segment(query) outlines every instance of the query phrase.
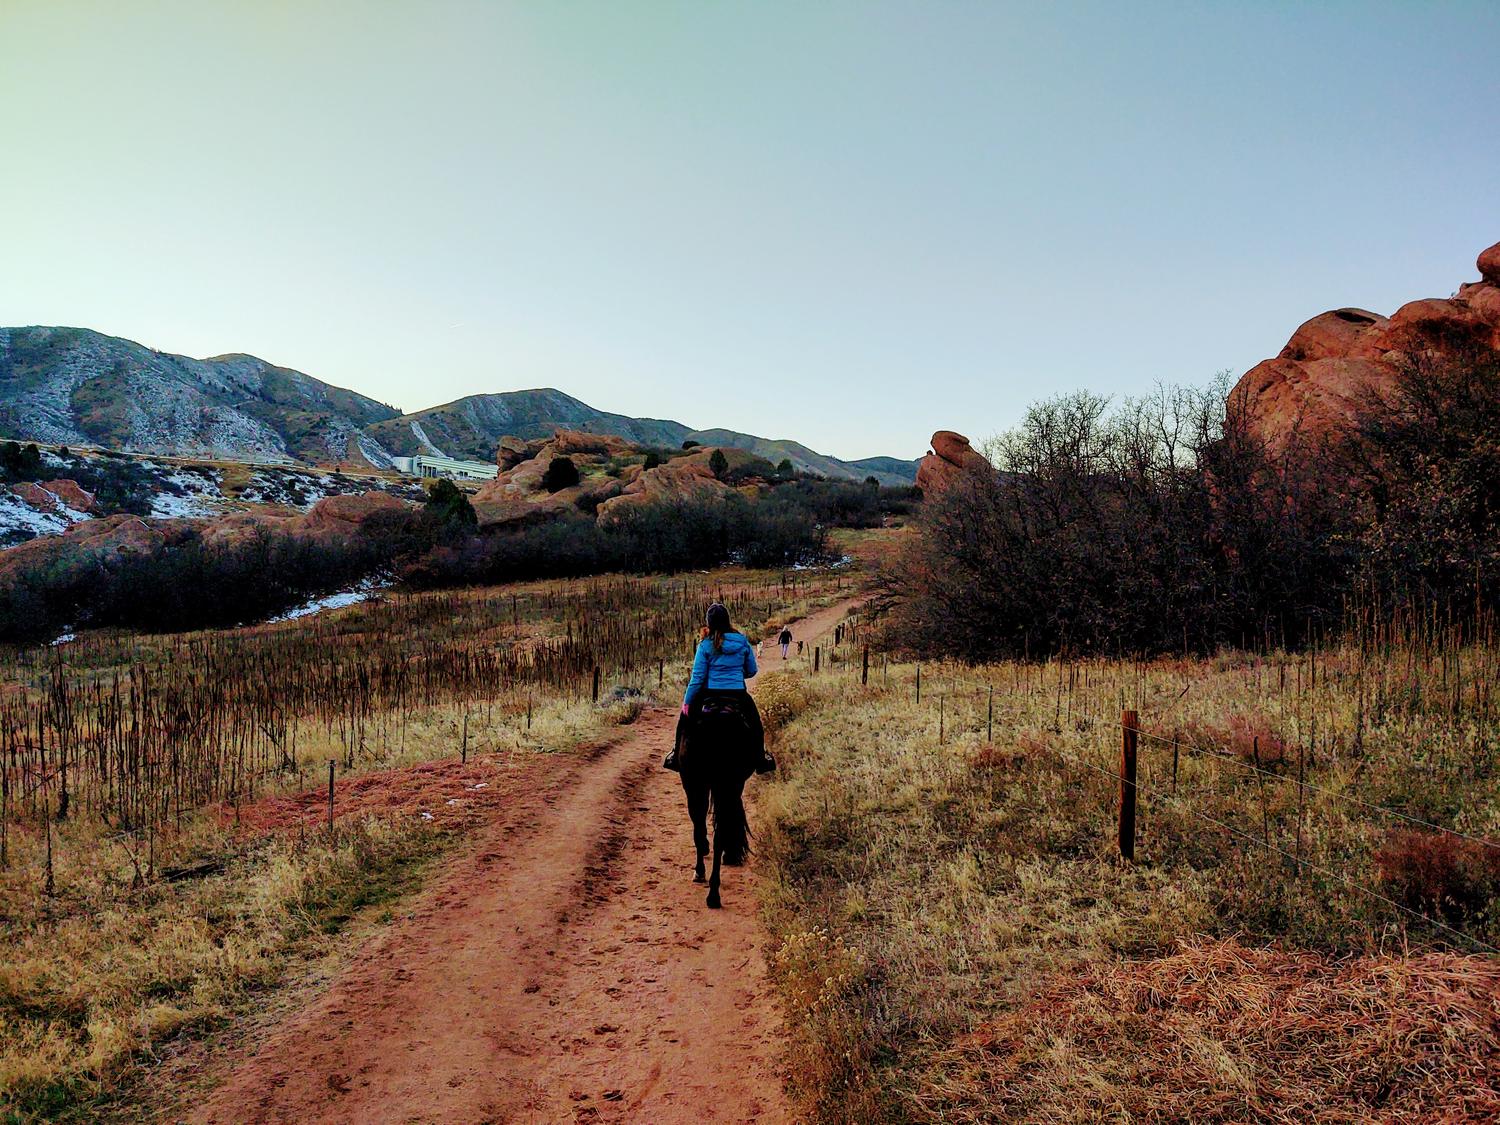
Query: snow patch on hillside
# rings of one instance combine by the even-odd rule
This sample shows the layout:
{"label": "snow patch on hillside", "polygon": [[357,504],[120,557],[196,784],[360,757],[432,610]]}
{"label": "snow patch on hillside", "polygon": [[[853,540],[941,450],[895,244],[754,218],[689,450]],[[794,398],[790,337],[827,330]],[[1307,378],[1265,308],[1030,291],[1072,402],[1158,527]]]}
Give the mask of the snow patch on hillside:
{"label": "snow patch on hillside", "polygon": [[448,455],[430,441],[419,421],[413,419],[410,424],[411,431],[419,443],[423,453],[437,457],[444,457]]}
{"label": "snow patch on hillside", "polygon": [[78,520],[70,517],[89,518],[81,513],[75,513],[59,504],[55,510],[43,511],[33,507],[9,489],[0,488],[0,547],[8,547],[43,535],[58,534]]}

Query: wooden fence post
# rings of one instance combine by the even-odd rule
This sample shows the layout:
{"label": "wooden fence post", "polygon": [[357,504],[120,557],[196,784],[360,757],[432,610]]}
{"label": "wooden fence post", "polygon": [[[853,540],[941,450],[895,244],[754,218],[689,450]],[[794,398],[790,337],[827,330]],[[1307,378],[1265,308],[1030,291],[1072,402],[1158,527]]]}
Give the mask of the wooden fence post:
{"label": "wooden fence post", "polygon": [[328,779],[328,827],[331,835],[334,829],[335,813],[335,776],[336,762],[333,758],[328,761],[329,770]]}
{"label": "wooden fence post", "polygon": [[987,734],[987,743],[993,743],[993,706],[994,686],[990,683],[988,695]]}
{"label": "wooden fence post", "polygon": [[595,665],[593,669],[592,684],[592,702],[597,704],[599,699],[601,671],[599,666]]}
{"label": "wooden fence post", "polygon": [[814,658],[813,669],[814,673],[818,672],[820,668],[820,658],[821,650],[820,646],[816,646],[814,652]]}
{"label": "wooden fence post", "polygon": [[1128,860],[1134,860],[1137,792],[1137,754],[1138,716],[1135,710],[1122,711],[1121,725],[1123,734],[1120,773],[1119,828],[1119,847],[1122,857]]}
{"label": "wooden fence post", "polygon": [[867,644],[862,648],[862,661],[861,680],[862,686],[868,686],[869,662],[869,648]]}
{"label": "wooden fence post", "polygon": [[915,693],[915,703],[920,706],[921,690],[921,667],[919,663],[916,668]]}

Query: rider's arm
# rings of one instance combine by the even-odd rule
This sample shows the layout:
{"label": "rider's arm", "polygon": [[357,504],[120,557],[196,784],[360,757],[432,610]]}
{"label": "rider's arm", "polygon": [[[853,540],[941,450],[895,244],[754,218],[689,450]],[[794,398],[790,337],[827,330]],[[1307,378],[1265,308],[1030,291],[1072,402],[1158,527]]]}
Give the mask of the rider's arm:
{"label": "rider's arm", "polygon": [[684,705],[690,704],[695,694],[704,686],[707,677],[709,660],[709,645],[705,643],[700,643],[695,655],[691,676],[684,697]]}

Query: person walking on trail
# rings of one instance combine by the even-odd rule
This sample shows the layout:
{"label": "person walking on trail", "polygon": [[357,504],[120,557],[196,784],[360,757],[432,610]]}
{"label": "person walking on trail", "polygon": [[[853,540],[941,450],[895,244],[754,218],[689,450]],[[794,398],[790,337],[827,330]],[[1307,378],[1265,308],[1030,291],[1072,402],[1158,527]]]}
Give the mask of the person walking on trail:
{"label": "person walking on trail", "polygon": [[787,659],[790,646],[794,637],[789,627],[784,626],[779,635],[778,640],[781,650],[783,660]]}
{"label": "person walking on trail", "polygon": [[685,724],[692,724],[706,699],[727,699],[737,706],[744,720],[754,755],[760,761],[759,772],[774,768],[774,761],[765,750],[764,727],[756,705],[746,686],[746,680],[757,675],[758,669],[753,649],[746,636],[732,628],[727,608],[716,602],[707,611],[707,636],[700,640],[695,652],[691,675],[685,692],[678,725],[678,737],[664,764],[669,769],[676,769],[677,749],[681,742]]}

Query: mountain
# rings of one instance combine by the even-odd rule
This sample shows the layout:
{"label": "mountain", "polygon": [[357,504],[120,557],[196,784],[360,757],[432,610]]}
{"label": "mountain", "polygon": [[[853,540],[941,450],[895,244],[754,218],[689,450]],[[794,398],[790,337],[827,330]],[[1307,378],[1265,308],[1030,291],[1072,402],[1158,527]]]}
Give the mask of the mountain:
{"label": "mountain", "polygon": [[817,473],[833,479],[861,479],[874,474],[883,484],[911,484],[915,478],[916,463],[884,456],[853,463],[818,453],[793,440],[773,440],[726,429],[693,430],[680,422],[664,419],[638,418],[602,411],[556,389],[544,388],[472,396],[373,425],[366,432],[395,456],[431,453],[481,460],[492,460],[499,438],[510,435],[526,440],[550,437],[558,429],[618,436],[637,444],[676,447],[689,439],[704,445],[743,449],[777,464],[788,458],[799,471]]}
{"label": "mountain", "polygon": [[0,435],[57,445],[80,444],[127,450],[216,458],[328,463],[363,458],[387,466],[390,460],[363,433],[364,427],[399,415],[393,407],[248,355],[227,355],[201,360],[159,352],[134,342],[77,327],[0,328]]}
{"label": "mountain", "polygon": [[689,440],[747,450],[775,463],[788,458],[797,469],[839,479],[861,479],[873,475],[886,484],[909,484],[915,479],[916,463],[883,456],[850,463],[820,454],[794,441],[774,441],[725,429],[696,431],[677,421],[634,417],[600,411],[554,388],[474,395],[409,414],[289,368],[276,366],[252,356],[235,354],[200,360],[156,351],[137,343],[77,327],[0,328],[0,437],[60,445],[91,445],[134,452],[227,459],[332,464],[363,461],[379,468],[389,467],[391,457],[424,453],[493,461],[500,438],[543,439],[562,429],[620,436],[637,444],[676,447]]}
{"label": "mountain", "polygon": [[557,428],[614,435],[642,445],[678,446],[692,434],[687,426],[668,420],[636,418],[600,411],[556,389],[546,388],[469,396],[444,405],[423,410],[370,426],[369,433],[394,455],[407,456],[440,450],[443,455],[486,461],[494,459],[497,443],[503,435],[529,440],[550,437]]}

